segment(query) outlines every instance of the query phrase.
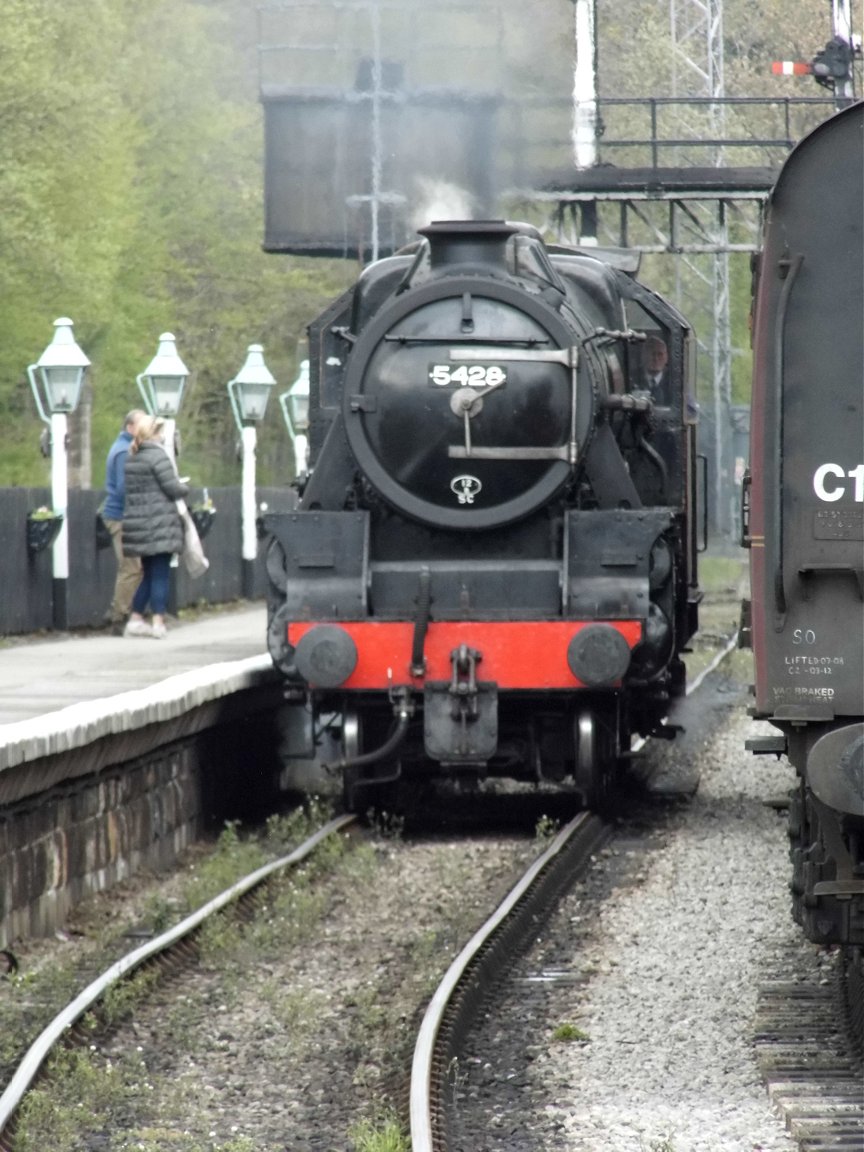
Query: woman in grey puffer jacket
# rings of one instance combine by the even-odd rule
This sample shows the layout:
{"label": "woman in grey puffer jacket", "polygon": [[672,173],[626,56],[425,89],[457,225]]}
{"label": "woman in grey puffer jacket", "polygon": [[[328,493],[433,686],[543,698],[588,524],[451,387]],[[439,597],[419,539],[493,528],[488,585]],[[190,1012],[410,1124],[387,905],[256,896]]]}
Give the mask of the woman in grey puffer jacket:
{"label": "woman in grey puffer jacket", "polygon": [[[182,551],[184,539],[183,525],[175,501],[188,495],[188,486],[179,480],[173,463],[162,445],[163,420],[148,417],[139,424],[125,463],[125,504],[122,533],[124,555],[141,556],[143,576],[132,603],[132,612],[123,635],[162,638],[167,634],[164,618],[167,609],[171,555]],[[151,627],[143,617],[149,603],[153,614]]]}

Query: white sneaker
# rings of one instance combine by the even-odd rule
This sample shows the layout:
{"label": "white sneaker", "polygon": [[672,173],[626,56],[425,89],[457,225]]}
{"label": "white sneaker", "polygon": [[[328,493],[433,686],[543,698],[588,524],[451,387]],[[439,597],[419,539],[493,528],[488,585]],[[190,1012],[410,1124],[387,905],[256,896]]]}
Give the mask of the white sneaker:
{"label": "white sneaker", "polygon": [[145,620],[134,620],[130,619],[126,625],[123,633],[124,637],[150,637],[152,634],[152,628]]}
{"label": "white sneaker", "polygon": [[167,634],[167,629],[164,623],[154,623],[151,628],[149,634],[156,639],[163,639]]}

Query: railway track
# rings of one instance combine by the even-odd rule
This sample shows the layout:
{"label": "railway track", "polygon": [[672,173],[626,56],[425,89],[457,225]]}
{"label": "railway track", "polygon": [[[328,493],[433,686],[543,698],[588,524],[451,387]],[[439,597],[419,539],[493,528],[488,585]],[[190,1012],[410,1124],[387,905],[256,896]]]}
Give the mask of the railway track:
{"label": "railway track", "polygon": [[[94,981],[44,1029],[0,1097],[3,1148],[14,1146],[14,1118],[23,1096],[38,1075],[52,1047],[69,1040],[83,1042],[91,1037],[83,1021],[99,1009],[100,1001],[121,983],[131,981],[138,973],[155,967],[170,973],[197,955],[195,936],[210,918],[230,904],[250,898],[273,873],[303,859],[321,839],[323,831],[295,852],[248,877],[171,930],[125,956]],[[597,826],[584,827],[588,818],[582,818],[556,841],[556,845],[532,869],[541,896],[526,896],[534,881],[525,881],[520,892],[507,900],[509,924],[501,927],[497,913],[492,919],[499,939],[506,941],[502,951],[512,953],[514,936],[519,931],[512,926],[512,909],[521,906],[535,911],[527,913],[530,919],[537,915],[538,904],[548,900],[561,876],[573,871],[572,864],[575,855],[590,853],[592,845],[603,835]],[[466,963],[466,971],[485,973],[488,980],[493,967],[490,957],[501,953],[502,947],[481,946],[478,941],[474,950],[478,954]],[[453,1030],[449,1024],[440,1033],[439,1042],[455,1043]],[[433,1104],[440,1114],[441,1080],[434,1084]],[[466,976],[469,986],[477,987],[477,977]],[[328,830],[338,831],[342,824],[336,821]],[[556,865],[548,865],[552,857],[559,857]],[[458,1021],[460,1012],[450,1014]],[[492,931],[492,924],[487,921],[487,931]]]}
{"label": "railway track", "polygon": [[[472,1019],[476,1022],[478,1007],[496,980],[496,968],[500,970],[501,956],[506,957],[505,966],[510,970],[504,981],[504,985],[510,984],[510,994],[515,993],[523,1012],[527,1011],[535,1030],[533,1051],[521,1061],[522,1073],[511,1082],[511,1089],[515,1089],[517,1099],[533,1094],[543,1101],[538,1095],[539,1089],[532,1089],[527,1071],[536,1057],[547,1108],[556,1102],[556,1073],[547,1079],[544,1069],[548,1068],[550,1057],[550,1045],[544,1042],[534,1014],[534,999],[539,987],[545,996],[549,990],[580,989],[589,983],[589,978],[567,970],[567,963],[559,957],[549,954],[528,960],[520,970],[514,970],[513,958],[519,951],[519,928],[515,922],[520,917],[528,926],[529,934],[546,937],[547,933],[540,926],[540,921],[551,904],[555,903],[564,889],[575,881],[582,863],[589,858],[600,859],[600,874],[613,870],[613,862],[629,856],[639,858],[639,873],[635,876],[619,878],[616,882],[635,887],[643,882],[642,869],[646,858],[645,845],[625,836],[609,843],[606,848],[599,849],[609,832],[594,818],[583,814],[556,837],[549,849],[530,866],[531,877],[519,883],[516,890],[501,901],[496,912],[488,918],[482,929],[462,948],[463,936],[452,947],[452,954],[458,954],[438,991],[432,996],[421,1026],[420,1015],[416,1015],[416,1024],[419,1028],[418,1036],[410,1038],[413,1045],[413,1064],[411,1058],[411,1048],[406,1046],[404,1034],[394,1045],[392,1036],[382,1035],[382,1045],[392,1044],[395,1049],[394,1063],[412,1064],[412,1082],[406,1111],[410,1116],[412,1148],[416,1152],[438,1152],[442,1149],[474,1146],[469,1136],[468,1143],[459,1143],[460,1137],[465,1131],[465,1113],[469,1103],[465,1085],[470,1070],[473,1074],[481,1066],[484,1045],[489,1045],[488,1037],[477,1042],[467,1036]],[[358,972],[361,987],[349,996],[340,1011],[342,1015],[354,1016],[358,1010],[372,1016],[377,1012],[384,998],[393,994],[394,987],[415,981],[410,968],[401,971],[397,963],[391,968],[387,967],[394,955],[408,951],[409,944],[390,939],[382,952],[388,959],[375,961],[374,954],[368,958],[370,969],[378,968],[378,985],[374,984],[373,977]],[[150,964],[158,963],[161,968],[163,961],[153,959],[162,952],[160,941],[153,940],[116,964],[112,980],[95,982],[88,990],[92,1002],[82,1007],[82,997],[78,997],[75,1010],[71,1007],[62,1017],[64,1022],[59,1028],[59,1034],[66,1037],[74,1033],[77,1020],[81,1020],[81,1014],[90,1011],[98,1000],[97,985],[103,992],[105,987]],[[248,898],[274,869],[285,868],[290,861],[300,859],[296,854],[304,851],[305,845],[293,853],[237,885],[228,893],[207,907],[215,912],[217,905],[224,907],[233,900]],[[848,1131],[854,1131],[855,1116],[853,1114],[855,1065],[849,1068],[849,1078],[845,1086],[841,1084],[835,1100],[826,1102],[822,1110],[823,1116],[833,1106],[835,1116],[843,1120]],[[344,925],[333,930],[333,934],[338,940],[339,951],[336,962],[343,968],[355,962],[362,967],[368,962],[365,950],[358,954],[352,953],[351,932],[368,941],[368,925],[345,931]],[[449,885],[458,890],[464,881],[448,872],[447,856],[456,846],[451,843],[437,846],[428,856],[427,868],[432,866],[428,875],[441,880],[443,887]],[[483,859],[487,868],[487,876],[496,871],[494,864],[490,866],[488,845],[480,841],[458,849],[466,852],[466,867],[474,872],[481,896],[485,886],[478,864]],[[11,1082],[0,1100],[0,1117],[4,1124],[1,1149],[14,1148],[14,1127],[7,1122],[14,1117],[16,1103],[9,1112],[10,1091],[14,1088]],[[291,1119],[299,1132],[309,1128],[310,1119],[329,1109],[326,1100],[310,1099],[308,1111]],[[565,897],[564,902],[570,901],[569,912],[557,913],[572,924],[581,920],[598,921],[599,903],[586,911],[587,906],[581,907],[580,915],[573,916],[573,897]],[[408,1032],[416,1005],[427,1001],[429,997],[418,990],[414,995],[414,1010],[410,1006],[410,996],[397,1014],[405,1023],[404,1031]],[[338,1085],[369,1074],[369,1060],[361,1055],[356,1069],[334,1087],[333,1092],[348,1097],[348,1092]],[[387,855],[395,856],[393,872],[404,872],[406,854],[417,850],[408,846],[404,853],[401,845],[399,849],[385,850]],[[439,928],[435,930],[435,956],[441,958],[451,947],[450,940],[446,938],[446,931]],[[25,1062],[29,1062],[30,1071],[38,1070],[45,1058],[34,1045]],[[306,1095],[320,1097],[320,1091],[316,1077],[321,1074],[312,1070],[310,1082],[305,1086]],[[848,1149],[861,1146],[853,1143],[829,1145],[802,1142],[799,1146],[806,1149],[828,1147]],[[339,1140],[340,1123],[343,1140],[346,1127],[343,1113],[336,1118],[336,1126],[325,1130],[332,1131],[332,1139]],[[255,1139],[253,1146],[258,1149],[284,1148],[286,1143],[268,1143],[263,1139]],[[218,1042],[222,1043],[225,1036],[236,1036],[237,1026],[230,1025],[217,1031]],[[261,1067],[267,1071],[259,1074],[262,1078],[279,1075],[276,1069],[266,1065],[263,1046]],[[385,1089],[393,1099],[402,1099],[398,1086],[391,1080]],[[289,1145],[294,1149],[318,1148],[319,1144],[298,1142],[292,1139]],[[363,1045],[355,1039],[335,1059],[343,1059],[346,1051],[355,1052]],[[176,946],[182,949],[189,947],[178,942],[184,935],[179,926],[166,936],[177,937]],[[800,1100],[804,1094],[800,1087],[803,1078],[796,1076],[795,1083],[797,1087],[795,1093]],[[785,1098],[772,1090],[772,1097],[779,1107],[783,1107]],[[500,1144],[501,1149],[527,1147],[525,1143],[508,1144]],[[762,1035],[762,1051],[767,1050],[771,1040]],[[570,940],[569,953],[578,952],[580,946]],[[336,822],[327,828],[337,831],[344,826],[342,822]],[[861,997],[854,990],[849,997],[853,1004]],[[198,925],[192,925],[190,931],[200,930],[203,920],[199,919]],[[444,1007],[452,1000],[451,993],[455,996],[456,1006]],[[385,937],[393,930],[384,925],[382,930]],[[285,990],[285,977],[280,975],[280,986]],[[320,1028],[339,1027],[338,1023],[334,1025],[324,1024]],[[668,903],[669,891],[660,897]],[[191,993],[194,997],[199,986],[195,984]],[[560,1143],[561,1148],[580,1146]],[[221,1110],[230,1109],[230,1105],[219,1105]],[[296,996],[309,995],[298,989]],[[645,1143],[645,1148],[654,1148],[655,1144]],[[782,921],[786,923],[786,913],[784,908]],[[291,988],[285,995],[295,995]],[[774,1144],[766,1144],[766,1148],[775,1148]],[[537,1136],[542,1141],[535,1146],[542,1146],[543,1137]],[[51,1029],[46,1029],[41,1041]],[[298,1059],[302,1065],[302,1055],[298,1054]],[[524,1140],[524,1132],[517,1140]],[[668,1147],[677,1147],[673,1141]],[[379,875],[375,886],[382,880]],[[589,959],[586,966],[595,962]],[[195,916],[200,918],[205,910]],[[729,1143],[728,1148],[738,1147]],[[326,833],[323,829],[318,838]],[[397,883],[396,888],[406,885]],[[474,1055],[479,1049],[481,1056]],[[372,910],[373,917],[379,913]],[[592,945],[596,950],[596,939]],[[314,988],[315,976],[311,981]],[[222,1146],[214,1143],[213,1148]],[[372,888],[368,892],[371,899]],[[190,950],[194,954],[194,944]],[[17,1077],[15,1083],[21,1085]],[[838,1133],[844,1129],[837,1127]],[[322,1134],[321,1139],[329,1138]],[[815,1118],[811,1115],[809,1123]],[[467,1131],[471,1130],[469,1121]],[[407,903],[411,903],[410,894]]]}
{"label": "railway track", "polygon": [[580,813],[561,831],[507,897],[460,952],[443,979],[424,1016],[413,1057],[410,1097],[411,1146],[414,1152],[445,1152],[450,1148],[453,1128],[453,1069],[465,1037],[489,987],[510,963],[560,894],[577,880],[609,833],[609,827],[591,813]]}
{"label": "railway track", "polygon": [[[720,1147],[735,1149],[864,1150],[864,1096],[861,1057],[849,1049],[842,1004],[860,1029],[862,994],[860,965],[851,969],[849,981],[764,983],[775,967],[767,941],[775,939],[802,963],[813,962],[812,949],[789,923],[782,896],[786,887],[785,840],[779,823],[766,816],[767,800],[758,801],[759,783],[746,759],[732,787],[736,811],[728,832],[722,819],[730,786],[709,772],[707,801],[670,815],[668,827],[681,826],[683,849],[645,901],[647,912],[622,914],[612,947],[594,933],[588,922],[608,924],[602,901],[618,902],[616,886],[638,909],[655,854],[662,870],[664,852],[644,837],[619,829],[601,855],[609,857],[593,883],[603,888],[603,871],[616,878],[588,900],[565,897],[555,930],[537,933],[544,943],[506,973],[476,1032],[456,1052],[444,1043],[436,1065],[444,1104],[433,1108],[425,1130],[412,1109],[412,1147],[443,1152],[489,1146],[499,1152],[544,1146],[577,1150],[643,1148]],[[689,838],[726,847],[728,867],[686,850]],[[761,871],[747,845],[761,838],[774,872]],[[743,1009],[762,987],[755,1027]],[[555,1049],[556,1018],[563,1037],[577,1043]],[[741,780],[752,790],[753,803],[740,804]],[[741,861],[749,858],[760,876],[756,883]],[[728,647],[706,671],[708,676],[730,651]],[[682,1109],[670,1103],[677,1096],[692,1102]],[[763,1097],[757,1084],[760,1073],[768,1091]],[[688,876],[682,903],[681,875]],[[640,863],[621,864],[630,855]]]}
{"label": "railway track", "polygon": [[[303,1141],[313,1129],[326,1147],[339,1146],[366,1103],[382,1094],[373,1083],[381,1050],[401,1045],[411,1058],[405,1039],[428,985],[427,968],[440,975],[440,961],[489,908],[489,892],[503,894],[508,877],[538,850],[526,836],[439,838],[417,844],[389,839],[373,828],[370,838],[350,838],[353,850],[319,887],[329,888],[327,917],[314,919],[299,944],[289,936],[268,951],[257,946],[256,924],[277,908],[279,895],[259,891],[273,874],[301,861],[322,837],[345,828],[347,818],[334,822],[290,855],[239,882],[186,921],[114,963],[44,1029],[2,1094],[3,1150],[15,1148],[15,1117],[31,1087],[44,1088],[51,1112],[61,1112],[66,1103],[61,1085],[36,1079],[50,1052],[65,1041],[86,1045],[86,1055],[100,1070],[134,1058],[142,1070],[135,1077],[150,1084],[161,1101],[137,1114],[135,1099],[124,1109],[116,1139],[159,1131],[171,1147],[199,1148],[192,1134],[218,1130],[234,1152],[230,1132],[238,1128],[258,1151],[320,1146]],[[203,944],[200,956],[194,933],[208,933],[213,916],[238,900],[256,901],[256,918],[242,930],[252,940],[237,953],[228,949],[224,971]],[[107,1032],[89,1030],[88,1017],[99,1016],[101,999],[151,966],[160,975],[181,977],[150,987],[119,1026]],[[107,1115],[67,1147],[107,1147],[115,1122]],[[174,1104],[159,1072],[170,1064],[169,1081],[182,1081],[182,1115],[168,1117]],[[201,1070],[202,1099],[194,1101],[195,1088],[187,1080],[190,1063]],[[442,917],[439,906],[449,901],[454,910]],[[49,1134],[41,1143],[60,1152]],[[276,952],[290,958],[284,966],[273,958]],[[260,1123],[266,1099],[270,1122]],[[468,882],[476,883],[476,892],[463,894]],[[355,900],[357,890],[366,891],[367,899]]]}
{"label": "railway track", "polygon": [[[570,886],[608,835],[608,828],[595,816],[583,812],[554,837],[455,960],[428,1009],[416,1043],[410,1098],[411,1123],[421,1125],[412,1138],[414,1152],[446,1146],[431,1134],[448,1123],[446,1102],[448,1054],[459,1046],[487,987],[520,947],[520,939],[532,933],[565,887]],[[59,1046],[89,1044],[95,1037],[86,1020],[99,1015],[102,1002],[118,985],[149,969],[166,978],[191,969],[197,959],[196,937],[214,916],[233,905],[255,899],[264,884],[276,874],[303,862],[326,837],[341,832],[353,819],[344,816],[329,823],[290,854],[250,874],[171,929],[124,956],[89,985],[41,1031],[0,1096],[0,1150],[15,1152],[15,1119],[27,1092],[37,1083],[51,1053]],[[447,843],[436,846],[437,871],[442,883],[447,883]],[[481,851],[488,854],[488,843],[466,841],[469,858]]]}
{"label": "railway track", "polygon": [[818,972],[795,971],[792,978],[774,980],[760,986],[756,1041],[759,1065],[770,1096],[803,1152],[862,1152],[864,1148],[864,1064],[861,1039],[862,1015],[864,1011],[864,970],[861,952],[837,951]]}
{"label": "railway track", "polygon": [[0,1097],[0,1150],[10,1152],[15,1148],[16,1116],[28,1091],[32,1088],[50,1055],[61,1045],[83,1043],[90,1031],[81,1023],[88,1014],[97,1012],[108,994],[150,966],[163,975],[186,965],[196,954],[196,937],[211,918],[229,907],[251,899],[274,876],[307,860],[323,841],[345,829],[356,821],[355,816],[340,816],[324,825],[289,854],[258,869],[246,876],[170,929],[130,952],[106,970],[79,994],[46,1026],[27,1051]]}

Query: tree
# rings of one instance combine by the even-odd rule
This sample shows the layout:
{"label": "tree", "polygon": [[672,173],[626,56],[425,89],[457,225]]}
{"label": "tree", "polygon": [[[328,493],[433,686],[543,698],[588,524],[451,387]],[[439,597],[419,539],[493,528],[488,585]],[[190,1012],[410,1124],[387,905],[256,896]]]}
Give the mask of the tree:
{"label": "tree", "polygon": [[[81,427],[92,427],[93,479],[101,481],[101,462],[126,410],[139,401],[135,379],[153,356],[161,331],[173,331],[192,377],[179,422],[184,438],[183,470],[207,485],[235,482],[234,435],[225,389],[252,342],[260,342],[282,392],[296,378],[305,326],[358,272],[353,264],[263,254],[263,130],[259,101],[256,9],[241,0],[6,0],[0,56],[0,123],[4,145],[0,179],[0,295],[0,414],[5,432],[0,464],[0,484],[45,484],[49,470],[36,449],[39,427],[25,372],[49,341],[55,317],[72,316],[78,341],[93,361]],[[811,56],[831,36],[823,0],[725,0],[726,90],[743,94],[800,91],[802,82],[771,77],[771,58]],[[476,11],[503,13],[498,54],[492,63],[480,53],[467,66],[497,77],[503,91],[528,107],[535,96],[550,96],[566,107],[573,47],[571,6],[483,0]],[[643,95],[670,92],[669,9],[665,1],[621,0],[598,7],[601,94]],[[283,482],[292,472],[291,448],[276,413],[260,431],[259,477],[262,483]],[[568,164],[570,147],[560,109],[535,130],[551,129],[536,151],[539,165]],[[412,0],[428,26],[443,34],[457,30],[450,6]],[[749,282],[742,272],[736,290],[745,302]],[[739,320],[735,342],[746,342],[745,320]],[[657,277],[672,279],[667,259]],[[478,14],[461,16],[471,28]]]}

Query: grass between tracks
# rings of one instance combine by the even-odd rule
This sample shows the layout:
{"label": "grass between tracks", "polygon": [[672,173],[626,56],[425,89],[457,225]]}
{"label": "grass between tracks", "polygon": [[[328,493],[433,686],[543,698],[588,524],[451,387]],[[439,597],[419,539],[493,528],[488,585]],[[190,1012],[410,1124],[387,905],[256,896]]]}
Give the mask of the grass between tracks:
{"label": "grass between tracks", "polygon": [[[181,1083],[165,1083],[165,1077],[148,1065],[143,1048],[133,1043],[126,1048],[106,1045],[105,1026],[124,1022],[144,1002],[158,978],[145,970],[110,989],[96,1014],[80,1022],[93,1041],[58,1051],[49,1058],[41,1084],[28,1094],[18,1116],[15,1152],[79,1152],[82,1148],[118,1152],[257,1152],[256,1142],[243,1134],[220,1139],[212,1132],[190,1131],[188,1107]],[[308,861],[271,882],[255,906],[254,915],[239,924],[229,910],[211,919],[199,934],[201,964],[241,981],[245,958],[266,956],[268,948],[283,948],[286,935],[295,944],[309,938],[325,911],[325,898],[311,881],[327,874],[350,879],[352,884],[369,882],[378,860],[374,847],[336,835],[323,842]],[[145,900],[142,917],[154,935],[161,932],[253,870],[288,852],[331,816],[322,805],[313,805],[309,812],[272,820],[262,837],[243,838],[235,825],[227,825],[212,853],[196,862],[169,896],[159,891]],[[410,1152],[410,1141],[396,1113],[369,1084],[369,1114],[359,1118],[346,1135],[354,1152]],[[28,1040],[75,994],[81,981],[74,970],[48,966],[11,979],[6,987],[41,1004],[43,1019],[31,1031]],[[292,997],[282,986],[260,990],[272,1017],[299,1037],[315,1012],[305,997]],[[191,998],[181,996],[167,1008],[159,1030],[166,1047],[176,1053],[189,1049],[195,1014]],[[353,1006],[361,1029],[387,1032],[389,1026],[375,997],[365,1004],[359,995]],[[399,836],[399,827],[378,827],[379,842]],[[431,958],[438,945],[421,939],[415,947],[419,955],[428,945]],[[13,1031],[5,1034],[6,1060],[12,1039],[21,1035]],[[5,1043],[0,1026],[0,1050]],[[10,1053],[17,1060],[23,1049]]]}
{"label": "grass between tracks", "polygon": [[[108,1060],[100,1050],[105,1027],[123,1021],[148,994],[158,977],[144,970],[110,989],[97,1014],[86,1016],[81,1025],[93,1035],[92,1044],[56,1051],[46,1064],[46,1077],[26,1097],[17,1119],[16,1152],[78,1152],[81,1148],[146,1152],[256,1152],[255,1143],[242,1135],[221,1142],[183,1130],[184,1104],[179,1089],[170,1115],[161,1112],[118,1133],[115,1117],[148,1116],[147,1098],[155,1094],[154,1076],[149,1072],[138,1048]],[[320,917],[322,900],[311,880],[344,867],[355,876],[369,866],[365,844],[348,851],[346,837],[336,835],[323,842],[309,860],[271,881],[257,905],[253,919],[240,926],[229,909],[208,921],[198,936],[202,962],[241,972],[243,956],[277,946],[288,924],[294,940],[306,938]],[[177,895],[150,897],[143,917],[156,935],[255,869],[288,852],[324,823],[331,813],[314,803],[308,811],[271,819],[263,835],[244,840],[234,824],[226,827],[214,851],[187,871]],[[8,985],[23,998],[41,1005],[42,1021],[28,1021],[38,1031],[76,992],[81,978],[72,967],[49,967],[11,978]],[[5,1066],[23,1055],[20,1031],[5,1027],[0,1034],[0,1058]],[[184,1043],[183,1007],[166,1024],[174,1046]],[[358,1144],[358,1152],[399,1152],[398,1144]],[[300,1015],[303,1006],[286,1003],[284,996],[277,998],[282,1016]],[[164,1105],[164,1085],[159,1093]]]}
{"label": "grass between tracks", "polygon": [[353,1127],[349,1135],[353,1142],[355,1152],[410,1152],[410,1144],[398,1119],[389,1112],[379,1118],[371,1120],[362,1120]]}

